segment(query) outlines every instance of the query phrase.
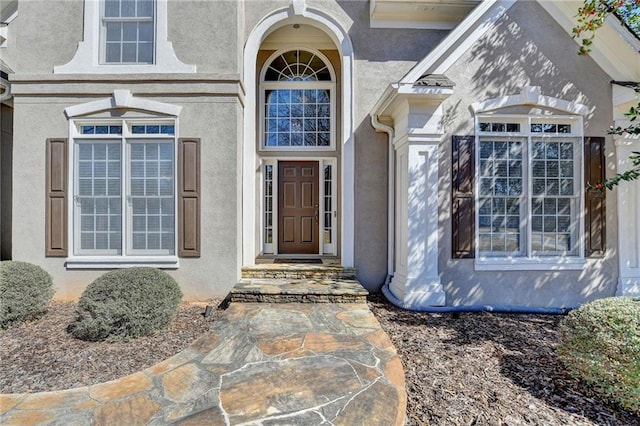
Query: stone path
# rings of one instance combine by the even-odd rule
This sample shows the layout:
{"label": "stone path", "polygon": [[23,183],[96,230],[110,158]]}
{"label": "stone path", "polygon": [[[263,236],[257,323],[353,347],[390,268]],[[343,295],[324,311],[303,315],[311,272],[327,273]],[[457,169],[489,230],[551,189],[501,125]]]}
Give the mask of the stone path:
{"label": "stone path", "polygon": [[402,365],[389,339],[365,303],[231,303],[223,316],[215,321],[211,331],[202,336],[186,350],[146,370],[111,382],[75,389],[45,393],[0,395],[0,425],[163,425],[167,424],[202,425],[402,425],[405,417],[406,397]]}

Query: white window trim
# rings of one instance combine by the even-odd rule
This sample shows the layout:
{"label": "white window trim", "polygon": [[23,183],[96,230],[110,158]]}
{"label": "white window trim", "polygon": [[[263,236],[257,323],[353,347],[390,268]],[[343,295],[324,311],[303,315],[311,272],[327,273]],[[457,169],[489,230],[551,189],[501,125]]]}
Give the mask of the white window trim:
{"label": "white window trim", "polygon": [[71,61],[66,64],[54,67],[54,74],[118,74],[141,73],[196,73],[196,66],[185,64],[178,59],[171,43],[168,39],[168,28],[167,24],[168,12],[167,0],[155,0],[155,13],[156,19],[155,31],[154,64],[101,64],[102,59],[100,38],[102,26],[101,13],[102,0],[84,0],[84,33],[83,40],[79,42],[77,51]]}
{"label": "white window trim", "polygon": [[[270,157],[261,159],[260,176],[260,201],[259,205],[260,217],[259,221],[260,237],[260,247],[262,247],[262,254],[278,255],[278,161],[311,161],[318,162],[319,168],[319,174],[318,179],[319,191],[318,195],[319,199],[319,221],[318,225],[319,235],[319,250],[318,255],[337,256],[337,221],[340,216],[337,207],[337,159],[334,157]],[[333,207],[332,211],[334,220],[331,230],[331,244],[324,244],[324,208],[325,204],[324,199],[324,165],[332,165],[332,189],[331,202]],[[272,223],[272,243],[265,243],[265,220],[264,216],[265,210],[265,194],[264,190],[265,176],[265,166],[270,164],[273,168],[272,181],[272,206],[273,210]]]}
{"label": "white window trim", "polygon": [[[329,59],[319,51],[311,48],[294,45],[279,50],[272,54],[265,62],[260,74],[259,103],[260,107],[258,131],[259,131],[259,151],[267,151],[271,152],[292,151],[296,152],[303,151],[335,151],[336,147],[336,83],[335,72]],[[327,89],[330,93],[330,146],[267,146],[265,138],[265,115],[266,99],[265,92],[268,90],[276,90],[279,89]],[[303,50],[311,53],[322,59],[330,73],[331,77],[331,81],[294,82],[281,81],[283,82],[269,81],[265,81],[266,72],[269,66],[275,58],[291,50]]]}
{"label": "white window trim", "polygon": [[[166,269],[175,269],[179,268],[178,247],[178,203],[177,180],[178,172],[177,168],[178,148],[177,144],[179,131],[177,118],[171,117],[163,118],[140,118],[126,119],[100,118],[93,119],[89,118],[69,119],[69,139],[71,143],[71,148],[68,153],[68,180],[71,184],[69,189],[68,212],[68,239],[71,243],[70,255],[65,259],[65,268],[70,269],[97,269],[108,268],[113,269],[142,266]],[[125,216],[129,215],[123,205],[122,238],[122,255],[104,255],[94,254],[80,255],[76,254],[75,219],[76,221],[74,193],[75,189],[75,140],[80,139],[109,140],[117,137],[122,140],[123,149],[126,149],[127,139],[133,137],[137,139],[165,139],[174,141],[174,208],[174,254],[168,255],[151,255],[147,256],[135,255],[126,255],[126,234]],[[170,120],[175,127],[173,135],[148,134],[142,135],[131,135],[125,123],[142,124],[167,123]],[[117,120],[123,127],[122,135],[89,135],[81,134],[79,129],[82,124],[109,124],[113,125]],[[126,202],[126,194],[122,193],[123,204]],[[123,163],[122,170],[128,168]],[[124,163],[126,157],[122,157],[122,162]],[[124,176],[125,182],[128,176]]]}
{"label": "white window trim", "polygon": [[[584,124],[582,115],[487,114],[475,114],[475,138],[476,154],[474,159],[475,163],[475,186],[479,189],[479,157],[477,150],[481,137],[507,136],[524,138],[528,141],[534,138],[547,135],[575,140],[579,140],[577,149],[580,157],[574,179],[577,185],[584,181],[583,175],[584,151],[583,134]],[[578,254],[563,256],[537,256],[527,255],[531,252],[526,247],[524,256],[507,255],[503,256],[481,256],[479,248],[479,214],[475,213],[475,256],[474,269],[480,271],[501,271],[542,270],[582,270],[586,262],[584,255],[585,248],[584,231],[584,191],[578,191],[579,195],[578,208],[579,212],[577,236],[578,240]],[[553,122],[554,120],[572,124],[571,133],[550,134],[531,132],[530,125],[536,122]],[[520,131],[516,133],[498,132],[480,132],[480,122],[517,122],[521,124]],[[527,178],[527,199],[530,199],[531,189],[531,181]],[[474,202],[477,209],[479,203],[479,191],[477,189]],[[530,163],[531,159],[530,154],[527,154],[526,162]],[[527,234],[527,247],[531,244]]]}

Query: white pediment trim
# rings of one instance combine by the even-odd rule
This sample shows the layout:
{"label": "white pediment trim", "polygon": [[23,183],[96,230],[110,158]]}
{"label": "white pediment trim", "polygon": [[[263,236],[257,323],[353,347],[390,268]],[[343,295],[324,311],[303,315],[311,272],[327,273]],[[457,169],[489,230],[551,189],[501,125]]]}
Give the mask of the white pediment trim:
{"label": "white pediment trim", "polygon": [[400,84],[413,84],[425,74],[445,74],[453,64],[457,62],[467,50],[487,32],[494,24],[517,0],[486,0],[481,3],[428,55],[413,68],[401,79]]}
{"label": "white pediment trim", "polygon": [[114,90],[112,97],[102,99],[72,106],[65,108],[65,115],[69,118],[93,114],[112,109],[132,109],[178,117],[183,107],[177,105],[169,104],[133,96],[129,90]]}
{"label": "white pediment trim", "polygon": [[526,105],[547,107],[573,114],[584,115],[589,114],[589,109],[586,105],[549,96],[542,95],[540,86],[524,86],[520,94],[498,97],[486,100],[487,101],[472,103],[471,108],[476,114],[495,110],[508,107]]}

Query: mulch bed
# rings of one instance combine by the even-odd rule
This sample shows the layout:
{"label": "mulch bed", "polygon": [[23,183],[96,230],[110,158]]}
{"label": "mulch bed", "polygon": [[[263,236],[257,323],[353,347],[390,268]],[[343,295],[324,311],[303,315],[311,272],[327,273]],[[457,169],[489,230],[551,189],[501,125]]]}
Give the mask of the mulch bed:
{"label": "mulch bed", "polygon": [[369,297],[369,306],[396,347],[405,369],[408,396],[407,425],[595,425],[640,425],[640,417],[611,405],[603,403],[584,384],[570,376],[556,357],[555,350],[559,342],[557,327],[561,316],[477,313],[453,314],[433,314],[405,311],[391,305],[380,294]]}
{"label": "mulch bed", "polygon": [[193,304],[182,302],[168,329],[155,335],[138,338],[125,342],[89,342],[76,339],[65,330],[76,318],[76,303],[55,301],[50,306],[46,315],[37,321],[23,323],[0,333],[0,393],[42,392],[84,386],[113,380],[149,367],[181,351],[209,328],[220,311],[214,309],[208,318],[203,316],[206,304],[217,306],[221,301],[212,299],[204,303]]}
{"label": "mulch bed", "polygon": [[[611,405],[603,403],[580,382],[570,377],[554,355],[558,340],[557,326],[561,317],[540,315],[472,314],[429,314],[405,311],[392,306],[380,295],[371,295],[368,304],[396,347],[405,369],[408,398],[407,425],[519,425],[524,424],[567,425],[640,425],[640,417]],[[46,316],[37,321],[22,324],[0,334],[0,393],[36,392],[84,386],[115,379],[151,366],[179,352],[209,328],[220,311],[214,309],[212,317],[203,318],[205,304],[216,306],[221,301],[212,300],[198,305],[183,303],[169,329],[153,336],[117,343],[80,341],[67,334],[66,327],[75,319],[75,303],[53,302]]]}

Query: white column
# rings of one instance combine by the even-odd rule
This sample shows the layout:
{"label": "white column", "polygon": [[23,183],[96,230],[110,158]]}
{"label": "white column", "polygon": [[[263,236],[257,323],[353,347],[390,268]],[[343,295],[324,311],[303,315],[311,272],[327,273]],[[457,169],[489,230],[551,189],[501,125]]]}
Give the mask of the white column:
{"label": "white column", "polygon": [[[624,181],[616,187],[617,197],[619,277],[616,296],[640,296],[640,180],[629,182]],[[615,127],[626,127],[631,123],[625,115],[631,106],[637,105],[637,95],[633,88],[614,84],[612,88],[613,117]],[[629,157],[634,151],[640,151],[640,139],[627,136],[614,136],[616,148],[617,172],[621,173],[632,168],[632,163]]]}
{"label": "white column", "polygon": [[389,287],[392,293],[410,309],[422,306],[445,306],[445,293],[439,277],[438,264],[438,147],[441,135],[417,135],[410,133],[395,142],[396,156],[396,269]]}
{"label": "white column", "polygon": [[[617,186],[618,241],[619,273],[620,273],[616,295],[640,297],[640,179],[629,182],[623,182]],[[640,140],[618,138],[616,142],[617,169],[619,173],[630,169],[632,165],[629,155],[634,151],[640,151]]]}

